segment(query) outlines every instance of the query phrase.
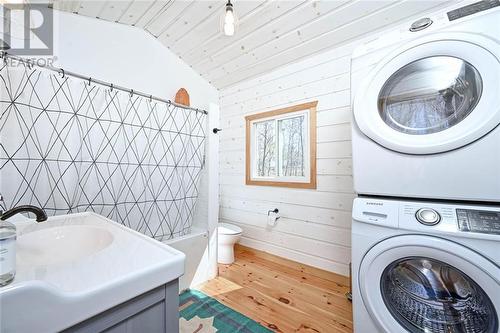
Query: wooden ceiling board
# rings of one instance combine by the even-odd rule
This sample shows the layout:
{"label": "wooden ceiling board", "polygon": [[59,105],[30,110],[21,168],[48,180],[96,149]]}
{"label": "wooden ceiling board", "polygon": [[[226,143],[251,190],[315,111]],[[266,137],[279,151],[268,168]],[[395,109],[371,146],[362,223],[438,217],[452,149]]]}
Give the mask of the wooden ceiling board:
{"label": "wooden ceiling board", "polygon": [[[248,36],[239,40],[240,43],[224,49],[211,56],[209,60],[199,64],[193,64],[193,66],[200,74],[204,75],[219,70],[228,70],[237,63],[245,64],[251,61],[257,61],[280,51],[284,48],[288,47],[290,41],[302,43],[305,39],[302,35],[304,30],[309,31],[313,31],[308,35],[315,35],[321,33],[322,30],[328,30],[339,20],[333,17],[344,17],[340,9],[347,8],[351,8],[351,6],[345,7],[346,2],[338,1],[326,1],[321,3],[309,2],[300,7],[288,12],[277,20]],[[267,54],[260,53],[260,58],[256,51],[263,48],[266,50]],[[370,2],[370,4],[378,4],[381,2]],[[290,17],[297,17],[294,21]],[[222,67],[218,64],[225,64]],[[372,8],[376,6],[366,6]]]}
{"label": "wooden ceiling board", "polygon": [[118,22],[119,20],[124,14],[133,1],[129,0],[127,1],[121,0],[115,0],[113,1],[108,1],[100,12],[99,17],[105,20],[114,22]]}
{"label": "wooden ceiling board", "polygon": [[280,1],[278,2],[268,2],[266,6],[260,7],[258,11],[249,17],[246,17],[245,20],[241,20],[236,31],[238,38],[225,37],[221,35],[222,37],[207,45],[199,52],[201,50],[194,50],[193,56],[190,54],[184,55],[183,59],[193,64],[193,67],[211,60],[210,58],[222,53],[230,47],[241,48],[242,43],[252,35],[258,33],[258,37],[263,37],[260,33],[263,29],[282,17],[288,12],[302,8],[307,5],[307,1]]}
{"label": "wooden ceiling board", "polygon": [[148,1],[144,0],[142,1],[132,1],[122,16],[117,20],[121,23],[129,25],[135,25],[143,16],[156,1],[150,0]]}
{"label": "wooden ceiling board", "polygon": [[[198,34],[196,34],[179,42],[176,48],[179,48],[179,55],[187,62],[192,65],[196,60],[200,61],[207,57],[209,50],[215,48],[216,50],[222,48],[225,44],[234,42],[234,38],[223,35],[221,31],[220,22],[223,12],[212,18],[214,25],[208,26],[204,32],[200,35],[210,34],[207,38],[201,39],[204,41],[200,44],[192,43],[194,42],[193,38],[197,39]],[[269,0],[264,1],[243,1],[238,11],[239,23],[236,33],[239,37],[243,35],[246,24],[247,21],[255,17],[260,17],[264,10],[266,8],[273,2]],[[182,47],[187,43],[191,46],[187,48]]]}
{"label": "wooden ceiling board", "polygon": [[[161,12],[157,15],[149,22],[143,27],[154,36],[157,37],[164,31],[173,25],[181,25],[185,23],[187,18],[188,18],[190,8],[196,5],[196,1],[170,1],[167,6],[164,7]],[[188,13],[186,16],[185,13]]]}
{"label": "wooden ceiling board", "polygon": [[308,58],[312,55],[347,44],[354,40],[408,20],[419,18],[453,3],[458,7],[463,0],[308,0],[232,0],[239,22],[235,36],[231,37],[224,36],[220,30],[220,20],[224,12],[225,0],[98,0],[94,1],[54,0],[51,6],[55,9],[115,22],[136,26],[147,31],[218,88],[221,89],[280,68],[287,64]]}
{"label": "wooden ceiling board", "polygon": [[175,46],[176,52],[180,57],[184,59],[184,55],[189,52],[196,53],[202,53],[203,47],[221,36],[219,25],[220,25],[220,16],[216,15],[213,15],[208,18],[202,21],[197,25],[190,30],[180,38],[175,41]]}
{"label": "wooden ceiling board", "polygon": [[159,39],[163,44],[167,45],[171,48],[175,46],[176,42],[181,39],[191,31],[205,21],[210,20],[210,18],[219,17],[216,14],[220,13],[224,9],[226,2],[225,0],[220,0],[218,1],[205,1],[197,2],[186,11],[183,15],[181,24],[172,24],[159,35]]}
{"label": "wooden ceiling board", "polygon": [[53,8],[59,10],[73,13],[78,11],[80,5],[80,1],[70,1],[54,0],[53,3]]}
{"label": "wooden ceiling board", "polygon": [[78,9],[77,10],[78,14],[86,16],[94,17],[98,18],[101,12],[105,6],[107,2],[99,1],[80,1],[80,5]]}
{"label": "wooden ceiling board", "polygon": [[[335,29],[379,10],[395,5],[393,1],[371,1],[367,3],[359,1],[355,1],[334,9],[322,15],[318,16],[312,13],[314,20],[304,21],[299,20],[298,24],[290,27],[287,31],[268,39],[263,40],[260,44],[249,48],[247,52],[232,53],[228,50],[224,55],[229,55],[230,57],[220,61],[214,58],[214,62],[219,63],[224,63],[223,67],[209,67],[211,68],[193,66],[199,73],[208,77],[217,78],[250,65],[266,59],[276,54],[279,54],[286,50],[297,45],[308,43],[311,39],[334,30]],[[305,13],[301,13],[301,17],[308,17]]]}
{"label": "wooden ceiling board", "polygon": [[[136,26],[145,29],[147,32],[146,26],[149,24],[159,15],[171,5],[172,0],[166,1],[159,1],[155,0],[141,16],[138,21],[134,24]],[[140,0],[135,0],[135,2],[140,2]]]}
{"label": "wooden ceiling board", "polygon": [[406,1],[407,6],[404,7],[404,17],[401,13],[401,8],[392,6],[387,7],[385,11],[380,11],[338,28],[301,44],[294,45],[287,49],[268,57],[261,61],[247,64],[239,69],[229,72],[224,73],[220,71],[216,74],[211,73],[206,76],[216,87],[226,87],[264,73],[286,64],[291,63],[310,56],[347,43],[367,33],[359,30],[359,25],[365,26],[371,32],[377,32],[386,28],[388,23],[384,18],[391,17],[391,13],[397,12],[400,16],[399,24],[408,19],[425,13],[437,6],[435,1],[426,1],[425,3],[429,6],[426,11],[422,12],[422,3],[417,3],[413,1]]}

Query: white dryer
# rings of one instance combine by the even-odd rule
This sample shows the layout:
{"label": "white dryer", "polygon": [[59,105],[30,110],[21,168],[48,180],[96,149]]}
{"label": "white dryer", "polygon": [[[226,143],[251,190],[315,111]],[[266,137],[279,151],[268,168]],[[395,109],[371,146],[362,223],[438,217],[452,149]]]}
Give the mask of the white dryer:
{"label": "white dryer", "polygon": [[498,333],[500,314],[500,206],[459,205],[422,201],[403,201],[357,198],[354,202],[353,213],[352,242],[354,333]]}
{"label": "white dryer", "polygon": [[360,194],[405,197],[492,201],[500,201],[500,9],[498,0],[491,0],[444,12],[415,22],[410,29],[410,24],[361,46],[354,52],[351,67],[351,79],[353,102],[353,170],[355,191]]}

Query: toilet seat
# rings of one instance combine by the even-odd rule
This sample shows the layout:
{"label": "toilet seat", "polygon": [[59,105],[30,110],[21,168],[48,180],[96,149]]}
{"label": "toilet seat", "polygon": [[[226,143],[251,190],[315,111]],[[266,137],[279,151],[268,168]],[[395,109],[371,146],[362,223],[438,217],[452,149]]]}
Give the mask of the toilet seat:
{"label": "toilet seat", "polygon": [[228,235],[237,235],[242,233],[243,231],[240,227],[227,223],[219,223],[218,226],[218,232],[219,234]]}

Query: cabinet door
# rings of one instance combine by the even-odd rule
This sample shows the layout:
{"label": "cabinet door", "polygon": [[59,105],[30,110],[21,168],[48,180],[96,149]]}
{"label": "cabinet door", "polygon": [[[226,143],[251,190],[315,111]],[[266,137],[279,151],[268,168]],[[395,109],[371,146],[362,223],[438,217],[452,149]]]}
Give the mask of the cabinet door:
{"label": "cabinet door", "polygon": [[138,332],[159,333],[163,333],[167,332],[166,327],[166,321],[164,320],[165,314],[165,301],[158,303],[147,309],[123,321],[118,324],[103,331],[107,333],[131,333]]}
{"label": "cabinet door", "polygon": [[132,299],[80,323],[63,331],[65,333],[98,333],[102,332],[111,333],[133,333],[137,332],[158,333],[177,333],[179,330],[179,312],[178,279],[136,297]]}

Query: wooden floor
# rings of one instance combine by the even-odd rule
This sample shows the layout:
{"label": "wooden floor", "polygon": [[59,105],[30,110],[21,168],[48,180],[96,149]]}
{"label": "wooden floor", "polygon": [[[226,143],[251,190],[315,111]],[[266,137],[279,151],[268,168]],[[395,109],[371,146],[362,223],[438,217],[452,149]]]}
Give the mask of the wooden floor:
{"label": "wooden floor", "polygon": [[231,265],[219,265],[219,277],[206,283],[198,288],[205,293],[217,299],[222,303],[277,332],[320,332],[325,333],[352,332],[352,312],[351,303],[346,299],[345,294],[349,289],[349,280],[345,277],[338,275],[249,248],[236,245],[236,262]]}

